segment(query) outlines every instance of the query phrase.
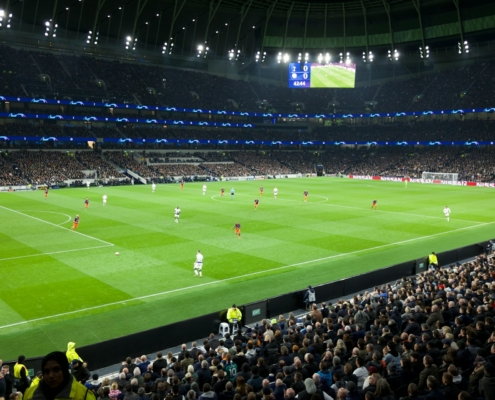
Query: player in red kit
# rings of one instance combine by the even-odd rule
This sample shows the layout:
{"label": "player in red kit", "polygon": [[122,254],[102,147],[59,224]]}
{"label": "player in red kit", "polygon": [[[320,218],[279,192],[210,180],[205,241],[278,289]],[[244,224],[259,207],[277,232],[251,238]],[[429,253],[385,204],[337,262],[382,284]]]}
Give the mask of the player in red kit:
{"label": "player in red kit", "polygon": [[235,227],[235,233],[238,237],[240,240],[241,236],[241,226],[237,221],[233,227],[234,229]]}
{"label": "player in red kit", "polygon": [[71,229],[74,231],[76,229],[77,229],[79,221],[79,215],[76,215],[73,221],[73,225]]}

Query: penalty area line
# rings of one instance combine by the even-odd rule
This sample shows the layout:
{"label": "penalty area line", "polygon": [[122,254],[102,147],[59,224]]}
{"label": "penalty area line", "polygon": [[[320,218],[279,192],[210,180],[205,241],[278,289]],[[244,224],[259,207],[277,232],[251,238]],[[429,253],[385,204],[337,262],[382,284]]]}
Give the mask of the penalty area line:
{"label": "penalty area line", "polygon": [[486,225],[492,224],[495,222],[489,222],[458,229],[415,238],[368,248],[334,255],[283,266],[272,268],[268,270],[259,271],[220,280],[216,280],[209,282],[170,290],[152,294],[131,298],[119,301],[81,309],[33,319],[0,326],[0,330],[8,328],[56,318],[85,312],[112,306],[119,305],[123,305],[130,302],[139,301],[161,296],[218,284],[262,274],[285,269],[302,266],[318,262],[341,258],[346,256],[353,255],[384,248],[403,244],[430,238],[447,234],[454,232],[466,230]]}
{"label": "penalty area line", "polygon": [[28,217],[33,219],[50,225],[64,230],[73,232],[79,235],[81,235],[90,239],[98,241],[110,246],[114,246],[114,244],[88,235],[77,231],[76,230],[72,231],[70,229],[44,220],[21,212],[16,210],[12,209],[2,206],[0,206],[0,208]]}
{"label": "penalty area line", "polygon": [[56,252],[41,253],[29,255],[19,256],[4,258],[0,258],[0,262],[5,261],[17,259],[34,257],[45,256],[60,254],[79,251],[92,250],[102,248],[112,247],[114,245],[103,245],[101,246],[96,246],[92,247],[82,248],[68,250],[54,251]]}

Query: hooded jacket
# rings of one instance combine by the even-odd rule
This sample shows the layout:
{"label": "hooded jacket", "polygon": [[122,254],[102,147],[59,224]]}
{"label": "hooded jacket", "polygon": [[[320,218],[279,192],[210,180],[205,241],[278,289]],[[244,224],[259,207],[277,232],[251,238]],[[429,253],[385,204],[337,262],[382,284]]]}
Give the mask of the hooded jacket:
{"label": "hooded jacket", "polygon": [[75,348],[76,343],[74,342],[69,342],[67,348],[67,350],[66,355],[69,363],[70,363],[75,359],[79,359],[82,363],[83,361],[79,356],[76,351]]}

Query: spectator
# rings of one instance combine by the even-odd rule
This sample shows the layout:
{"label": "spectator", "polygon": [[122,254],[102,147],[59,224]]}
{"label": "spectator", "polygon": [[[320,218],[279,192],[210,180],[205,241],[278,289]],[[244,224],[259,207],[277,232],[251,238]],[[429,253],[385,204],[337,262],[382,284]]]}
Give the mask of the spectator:
{"label": "spectator", "polygon": [[70,392],[72,400],[96,400],[95,395],[83,385],[76,381],[75,377],[69,375],[69,366],[66,354],[59,352],[53,352],[44,357],[41,363],[41,367],[43,374],[43,378],[38,386],[30,387],[25,393],[23,397],[26,400],[32,400],[33,398],[45,400],[52,400],[58,397],[69,397]]}

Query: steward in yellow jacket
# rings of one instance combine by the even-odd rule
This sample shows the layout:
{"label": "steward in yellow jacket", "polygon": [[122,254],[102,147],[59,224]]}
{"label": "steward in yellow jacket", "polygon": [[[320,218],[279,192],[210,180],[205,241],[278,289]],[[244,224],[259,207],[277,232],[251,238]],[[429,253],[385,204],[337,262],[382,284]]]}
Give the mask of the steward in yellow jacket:
{"label": "steward in yellow jacket", "polygon": [[66,354],[69,364],[74,360],[76,359],[81,361],[82,362],[84,361],[80,358],[75,349],[75,345],[77,345],[73,342],[69,342],[68,344],[68,348]]}
{"label": "steward in yellow jacket", "polygon": [[26,390],[23,400],[54,400],[58,399],[71,400],[96,400],[94,393],[83,385],[77,382],[69,372],[69,365],[66,354],[62,352],[52,352],[43,358],[42,363],[42,369],[43,377],[38,386],[32,386]]}

